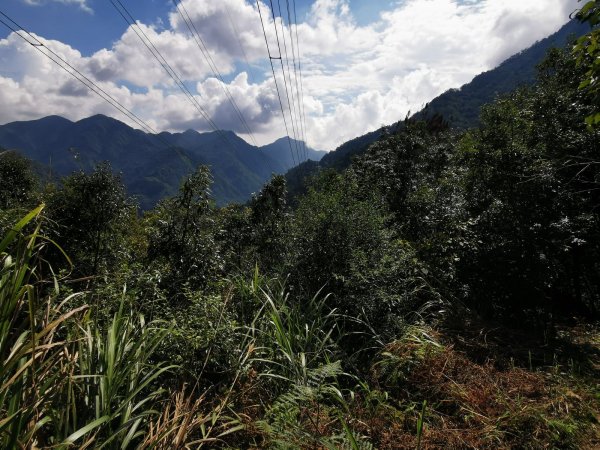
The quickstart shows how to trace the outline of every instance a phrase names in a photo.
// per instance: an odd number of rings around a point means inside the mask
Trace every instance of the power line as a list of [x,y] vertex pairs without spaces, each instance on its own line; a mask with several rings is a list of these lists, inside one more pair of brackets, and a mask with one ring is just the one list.
[[200,104],[195,99],[185,84],[158,50],[142,29],[137,24],[133,17],[121,2],[120,0],[116,0],[116,4],[114,0],[110,0],[112,4],[127,24],[131,27],[138,37],[175,83],[184,93],[186,97],[191,98],[193,104],[206,121],[216,130],[218,129],[208,114]]
[[[208,50],[208,49],[183,3],[180,1],[178,6],[177,0],[172,0],[179,14],[184,21],[190,33],[194,39],[200,51],[207,62],[213,73],[221,82],[221,87],[225,93],[230,103],[236,112],[240,121],[245,128],[253,143],[265,159],[271,172],[275,172],[269,158],[264,153],[258,145],[250,128],[234,97],[229,90],[225,81]],[[241,50],[249,67],[248,59],[237,34],[235,26],[227,8],[227,13]],[[179,8],[180,5],[185,15],[184,16]]]
[[235,148],[235,146],[211,118],[207,111],[203,107],[164,57],[149,38],[143,30],[136,22],[131,14],[120,0],[110,0],[112,4],[126,22],[133,30],[148,50],[159,63],[192,104],[198,111],[211,127],[221,138],[225,143]]
[[[297,114],[297,121],[300,123],[297,125],[301,139],[301,146],[306,160],[308,157],[306,149],[304,132],[302,122],[302,117],[300,93],[298,79],[298,74],[296,62],[296,48],[292,31],[292,21],[289,0],[286,0],[288,23],[288,29],[292,52],[292,64],[294,71],[294,78],[296,91],[297,105],[298,109]],[[288,59],[288,73],[290,73],[290,83],[291,81],[291,73],[289,67],[289,57]],[[292,93],[294,88],[292,84]]]
[[[136,34],[155,58],[160,64],[199,112],[223,141],[233,149],[241,150],[238,143],[231,140],[227,134],[222,131],[210,117],[209,115],[172,67],[143,30],[120,0],[116,0],[121,8],[117,7],[114,0],[110,0],[115,8],[123,18],[132,28]],[[255,145],[264,156],[271,172],[274,172],[273,168],[269,159],[264,154],[257,145],[251,132],[246,124],[248,130]]]
[[[246,131],[249,135],[254,145],[258,147],[254,136],[237,103],[228,88],[210,53],[195,25],[182,2],[177,3],[177,0],[172,0],[179,14],[184,21],[189,31],[201,52],[207,61],[213,73],[221,82],[221,86],[229,102],[232,106]],[[183,10],[184,14],[182,13],[181,9]]]
[[283,61],[283,56],[281,51],[281,47],[279,39],[279,35],[277,27],[275,14],[273,5],[272,0],[270,0],[272,16],[275,30],[276,34],[277,43],[279,54],[279,58],[281,65],[282,72],[283,76],[284,84],[287,100],[288,109],[290,110],[290,119],[292,123],[292,129],[294,133],[295,139],[295,144],[298,162],[300,165],[300,157],[298,151],[297,142],[294,125],[293,114],[292,116],[290,97],[289,99],[289,94]]
[[[295,142],[298,153],[300,154],[302,147],[300,143],[301,136],[299,134],[300,128],[298,124],[298,117],[296,113],[296,101],[294,97],[294,90],[290,66],[288,50],[286,39],[285,28],[284,29],[285,22],[283,18],[280,0],[277,0],[279,11],[279,13],[285,57],[289,82],[289,89],[291,93],[291,103],[289,103],[289,95],[288,98],[288,104],[289,108],[295,135]],[[284,73],[284,81],[285,79],[285,71]],[[288,25],[288,29],[290,29],[289,24]],[[286,89],[287,91],[287,84]]]
[[298,34],[298,26],[296,10],[296,1],[292,0],[293,2],[293,8],[295,28],[296,44],[297,53],[298,57],[298,70],[300,78],[300,91],[301,121],[302,127],[303,141],[306,152],[307,160],[308,158],[308,151],[306,148],[306,121],[304,99],[303,83],[302,79],[301,60],[301,55]]
[[[281,68],[283,73],[284,85],[286,93],[288,108],[290,112],[290,118],[292,125],[292,129],[294,136],[294,146],[295,146],[298,159],[298,164],[300,164],[301,160],[298,143],[298,137],[296,129],[296,124],[294,120],[293,107],[294,104],[293,99],[293,91],[292,94],[292,99],[290,102],[290,97],[283,59],[283,53],[281,50],[276,18],[272,0],[270,0],[273,22],[276,34],[276,40],[280,57]],[[285,44],[285,35],[283,23],[283,19],[281,16],[281,6],[278,0],[280,23],[281,21],[282,35],[284,42],[286,61],[288,68],[288,76],[289,74],[289,59],[287,53],[287,47]],[[292,84],[290,78],[290,85]]]
[[267,50],[268,56],[272,70],[272,72],[278,97],[284,123],[290,151],[294,165],[296,165],[294,157],[294,153],[292,148],[291,141],[289,134],[289,130],[286,119],[281,96],[275,72],[273,63],[273,59],[281,59],[281,55],[278,57],[272,57],[269,46],[265,28],[261,10],[260,7],[259,0],[256,0],[258,12],[259,12],[262,27]]
[[[30,45],[57,65],[62,69],[115,108],[149,133],[154,134],[168,147],[171,147],[152,127],[109,94],[101,87],[82,73],[23,27],[18,24],[1,10],[0,14],[14,25],[12,26],[0,18],[1,23]],[[33,42],[29,41],[26,37],[19,33],[20,29],[35,41]],[[42,49],[46,49],[49,53],[44,52]]]

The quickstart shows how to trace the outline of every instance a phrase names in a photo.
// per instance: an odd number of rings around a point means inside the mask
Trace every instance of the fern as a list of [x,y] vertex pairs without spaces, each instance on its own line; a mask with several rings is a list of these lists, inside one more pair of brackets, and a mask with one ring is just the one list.
[[333,363],[328,363],[307,371],[307,378],[305,383],[292,384],[289,391],[279,396],[268,410],[265,420],[257,424],[271,439],[273,448],[325,448],[338,449],[342,448],[355,449],[364,449],[373,448],[361,437],[356,435],[344,421],[340,411],[347,411],[348,407],[342,392],[338,387],[337,378],[344,375],[340,360]]

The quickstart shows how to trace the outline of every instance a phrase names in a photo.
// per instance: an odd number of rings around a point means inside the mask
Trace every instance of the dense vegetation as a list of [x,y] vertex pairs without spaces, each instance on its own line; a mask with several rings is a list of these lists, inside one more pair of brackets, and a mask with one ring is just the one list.
[[195,448],[199,447],[348,448],[592,448],[599,444],[598,334],[588,323],[600,313],[600,130],[585,123],[599,108],[595,97],[579,87],[588,69],[567,52],[552,51],[540,69],[537,84],[506,95],[483,108],[480,127],[466,131],[450,130],[444,120],[410,121],[384,135],[345,171],[323,170],[291,209],[287,204],[285,179],[277,175],[246,205],[216,206],[211,197],[211,173],[202,165],[182,183],[179,192],[139,218],[119,179],[105,163],[91,173],[74,173],[55,185],[38,184],[28,162],[10,151],[0,155],[0,174],[16,181],[0,185],[0,221],[5,237],[0,242],[0,448]]

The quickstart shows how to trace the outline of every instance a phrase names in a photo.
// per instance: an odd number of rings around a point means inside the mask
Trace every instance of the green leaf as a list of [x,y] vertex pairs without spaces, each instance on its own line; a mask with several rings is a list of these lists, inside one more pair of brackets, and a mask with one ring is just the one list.
[[95,420],[73,433],[65,439],[64,444],[68,445],[72,444],[83,436],[104,423],[110,420],[110,416],[106,415]]

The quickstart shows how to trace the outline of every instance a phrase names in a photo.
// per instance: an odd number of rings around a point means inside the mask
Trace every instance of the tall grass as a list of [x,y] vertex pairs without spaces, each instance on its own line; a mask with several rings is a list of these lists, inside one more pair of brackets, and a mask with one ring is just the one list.
[[120,307],[105,329],[86,314],[83,321],[72,328],[70,335],[73,353],[78,355],[77,362],[69,376],[67,390],[68,406],[61,417],[64,430],[70,432],[65,438],[65,443],[70,444],[81,439],[95,437],[102,439],[102,443],[95,448],[103,448],[115,441],[125,448],[145,434],[145,426],[150,417],[159,414],[151,407],[164,391],[153,384],[160,376],[174,367],[151,361],[151,357],[162,340],[166,337],[168,330],[156,322],[146,323],[143,317],[130,311],[125,312],[123,302]]
[[292,303],[283,282],[276,291],[260,289],[264,303],[253,323],[252,328],[261,347],[263,358],[259,360],[266,365],[264,375],[299,384],[307,384],[310,370],[332,362],[337,348],[336,338],[338,326],[336,313],[334,309],[327,310],[328,295],[322,295],[321,290],[308,301],[303,304],[298,302]]
[[[189,448],[209,443],[239,429],[239,423],[223,418],[223,407],[201,411],[204,396],[184,397],[184,390],[170,392],[159,386],[159,378],[174,367],[152,360],[156,349],[170,331],[157,322],[147,323],[141,315],[126,309],[123,302],[110,321],[104,325],[93,318],[97,317],[86,305],[69,309],[71,298],[82,294],[72,294],[58,304],[59,281],[55,279],[45,280],[41,269],[52,269],[45,266],[39,252],[48,242],[41,234],[43,204],[15,224],[0,242],[0,449],[25,448]],[[54,283],[54,290],[47,294],[49,281]]]
[[338,325],[346,318],[327,305],[329,297],[320,291],[303,303],[290,297],[284,282],[271,289],[262,283],[256,270],[251,286],[258,303],[263,302],[250,327],[250,334],[256,345],[256,355],[251,362],[258,368],[259,376],[271,381],[270,386],[274,398],[266,410],[264,419],[256,423],[270,445],[277,448],[369,448],[368,443],[354,432],[344,420],[344,414],[350,409],[338,379],[349,376],[343,372],[338,343],[341,333]]
[[38,434],[53,422],[52,405],[61,394],[64,384],[66,349],[64,341],[58,340],[58,332],[65,322],[82,312],[85,307],[62,312],[69,298],[55,307],[50,296],[43,300],[39,298],[38,285],[40,280],[38,255],[45,242],[40,236],[41,222],[39,218],[45,206],[41,205],[15,224],[0,243],[0,448],[33,447],[36,443]]

